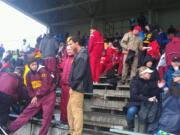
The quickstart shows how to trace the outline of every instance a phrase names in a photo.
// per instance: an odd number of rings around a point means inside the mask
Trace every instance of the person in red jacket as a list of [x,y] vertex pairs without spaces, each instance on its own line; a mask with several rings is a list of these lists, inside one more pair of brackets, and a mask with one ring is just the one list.
[[106,73],[111,69],[114,67],[115,63],[114,64],[116,57],[115,59],[116,55],[115,57],[117,49],[117,48],[114,47],[112,42],[110,40],[109,45],[109,46],[106,51],[106,56],[109,61],[107,62],[105,72]]
[[104,39],[101,33],[94,27],[93,26],[90,30],[90,35],[88,47],[88,51],[90,58],[90,62],[92,75],[93,81],[94,83],[98,83],[99,81],[100,71],[99,66],[100,68],[100,61],[104,47]]
[[62,127],[64,128],[68,127],[67,124],[68,124],[67,115],[67,106],[69,98],[69,88],[70,90],[69,83],[69,77],[71,69],[72,64],[74,57],[74,53],[71,47],[69,46],[67,46],[67,52],[68,56],[64,58],[64,59],[60,65],[60,69],[62,69],[61,78],[60,84],[61,90],[61,100],[60,102],[61,122]]
[[[0,126],[2,126],[6,127],[9,118],[10,108],[13,104],[14,102],[21,101],[19,100],[25,97],[25,92],[23,88],[23,82],[21,77],[22,75],[22,71],[24,71],[20,68],[16,68],[14,72],[14,73],[1,72],[0,75],[0,108]],[[1,131],[0,133],[1,135]]]
[[44,66],[39,65],[36,59],[33,59],[28,62],[28,63],[30,70],[30,71],[27,75],[26,80],[27,78],[27,87],[29,96],[33,99],[31,101],[29,104],[24,110],[17,119],[9,124],[8,127],[9,132],[14,132],[16,131],[29,121],[30,119],[42,109],[43,113],[42,125],[40,130],[39,135],[47,135],[49,126],[52,118],[54,109],[55,101],[55,84],[50,74]]
[[149,43],[148,47],[149,47],[151,48],[147,50],[147,55],[149,55],[154,59],[157,61],[159,61],[160,57],[160,51],[158,42],[155,40],[153,40],[153,41]]
[[108,62],[109,61],[107,56],[106,55],[106,51],[104,50],[102,54],[102,56],[100,62],[100,75],[103,75],[105,72],[106,66]]
[[123,63],[122,64],[124,56],[124,55],[120,50],[118,54],[119,60],[118,73],[119,77],[120,76],[122,75]]

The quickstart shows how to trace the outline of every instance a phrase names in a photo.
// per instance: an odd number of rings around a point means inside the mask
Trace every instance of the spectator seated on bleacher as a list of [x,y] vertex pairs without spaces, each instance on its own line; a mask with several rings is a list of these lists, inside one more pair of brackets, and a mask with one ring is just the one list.
[[[135,116],[138,112],[139,110],[139,118],[141,122],[142,126],[143,124],[144,126],[143,132],[151,132],[148,130],[152,128],[149,127],[153,127],[154,122],[157,120],[157,115],[159,112],[160,94],[161,90],[159,90],[158,85],[158,83],[152,83],[151,76],[151,75],[153,72],[153,70],[151,70],[147,67],[143,67],[145,66],[141,67],[140,66],[138,73],[132,80],[130,86],[131,94],[130,101],[131,102],[126,105],[127,111],[126,119],[128,124],[127,129],[133,131],[134,129],[134,122]],[[152,116],[151,118],[148,116]]]
[[173,77],[172,81],[173,80],[170,87],[170,96],[163,102],[161,116],[159,120],[159,125],[158,129],[160,130],[158,135],[165,135],[160,133],[162,131],[164,131],[172,134],[179,135],[180,133],[180,70],[177,70],[179,71],[175,71],[172,75]]
[[175,56],[175,57],[172,58],[171,64],[168,69],[165,73],[164,80],[166,81],[166,85],[169,89],[170,88],[172,80],[173,80],[173,73],[178,70],[180,69],[180,58]]

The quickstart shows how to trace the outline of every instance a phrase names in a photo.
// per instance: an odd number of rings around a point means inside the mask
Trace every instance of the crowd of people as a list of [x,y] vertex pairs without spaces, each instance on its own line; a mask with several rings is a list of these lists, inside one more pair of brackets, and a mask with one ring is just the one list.
[[[16,131],[26,123],[41,110],[42,112],[42,124],[38,135],[46,135],[52,118],[55,104],[55,92],[58,86],[61,90],[60,115],[61,127],[65,128],[69,127],[71,135],[81,135],[83,128],[83,111],[84,93],[93,93],[93,84],[99,84],[101,75],[107,75],[107,82],[115,86],[117,85],[117,79],[114,79],[116,74],[121,77],[120,84],[128,84],[128,76],[130,76],[130,102],[123,108],[126,115],[127,125],[126,130],[134,131],[134,125],[135,115],[137,115],[140,122],[143,127],[143,132],[147,133],[160,135],[164,133],[168,133],[177,135],[180,134],[180,57],[180,40],[179,36],[180,30],[171,26],[166,33],[157,26],[148,25],[145,20],[141,18],[136,25],[133,19],[130,22],[131,26],[128,32],[122,37],[106,38],[95,25],[90,28],[90,37],[86,34],[82,37],[79,31],[76,36],[71,36],[67,33],[63,35],[55,35],[48,34],[37,38],[36,48],[32,48],[24,38],[22,48],[23,49],[15,51],[5,51],[2,44],[0,47],[0,56],[1,60],[0,77],[0,129],[4,132],[11,133]],[[10,107],[17,113],[20,113],[19,117],[14,121],[9,122]],[[24,106],[23,109],[17,109],[22,101]]]

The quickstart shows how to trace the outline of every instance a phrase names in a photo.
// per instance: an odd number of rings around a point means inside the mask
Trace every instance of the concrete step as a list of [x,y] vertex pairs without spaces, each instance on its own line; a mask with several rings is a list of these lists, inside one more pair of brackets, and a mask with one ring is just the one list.
[[96,89],[114,89],[114,86],[108,83],[96,83],[98,84],[93,84],[93,88]]
[[117,97],[122,98],[130,98],[130,91],[124,90],[119,91],[115,90],[104,90],[100,89],[102,90],[98,89],[94,89],[93,91],[93,95],[97,96],[101,96],[109,98],[114,98],[112,97],[119,98]]
[[93,106],[111,108],[113,109],[114,108],[122,110],[123,108],[127,103],[126,101],[112,101],[101,99],[94,99],[93,102]]
[[117,85],[117,90],[130,90],[130,85]]
[[93,122],[95,124],[99,122],[100,123],[113,126],[118,126],[116,125],[122,126],[126,126],[126,121],[124,116],[118,115],[113,115],[105,113],[93,112],[85,112],[84,115],[84,121],[89,122]]
[[106,131],[108,133],[113,134],[109,132],[111,128],[113,128],[118,127],[123,129],[123,127],[118,125],[107,124],[101,123],[103,122],[98,122],[84,121],[84,126],[86,129],[90,129],[96,131],[102,131],[100,132]]
[[114,108],[110,107],[96,106],[91,106],[92,111],[95,112],[101,112],[99,111],[104,112],[110,112],[110,114],[114,114],[118,112],[121,113],[122,113],[123,109],[121,108]]

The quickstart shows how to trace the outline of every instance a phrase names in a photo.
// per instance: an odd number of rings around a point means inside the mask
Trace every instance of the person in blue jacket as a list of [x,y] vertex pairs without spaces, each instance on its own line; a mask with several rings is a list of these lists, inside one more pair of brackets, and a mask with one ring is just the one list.
[[170,66],[165,74],[164,79],[166,82],[166,87],[170,88],[173,77],[172,74],[176,71],[180,69],[180,57],[176,57],[176,56],[172,58],[171,66]]

